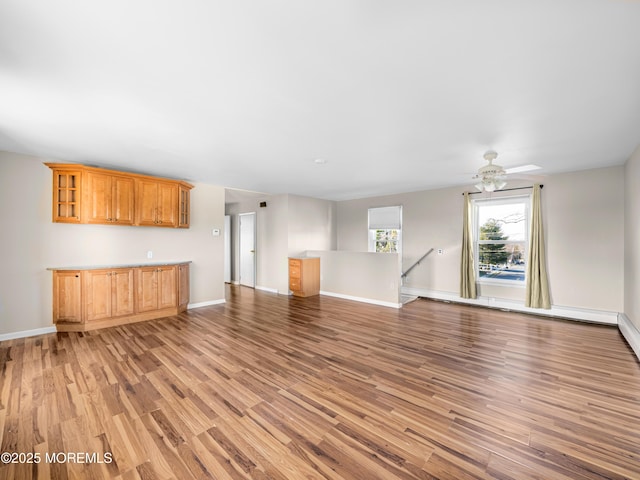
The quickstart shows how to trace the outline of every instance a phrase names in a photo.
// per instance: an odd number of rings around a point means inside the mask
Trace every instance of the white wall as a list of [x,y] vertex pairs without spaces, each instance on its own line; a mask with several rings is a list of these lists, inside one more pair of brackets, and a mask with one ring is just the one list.
[[[0,215],[3,225],[1,257],[6,277],[0,284],[0,334],[27,331],[52,326],[52,272],[45,270],[49,267],[100,265],[191,260],[191,304],[224,300],[223,265],[224,253],[223,236],[212,237],[211,228],[224,228],[224,191],[222,187],[199,184],[191,191],[191,229],[175,229],[97,225],[77,225],[53,223],[51,219],[52,205],[52,172],[43,162],[57,160],[0,152]],[[147,260],[147,250],[153,251],[153,260]]]
[[640,145],[625,165],[625,260],[624,283],[624,313],[633,324],[636,330],[640,330]]
[[553,304],[559,305],[622,312],[624,300],[624,168],[620,166],[555,175],[545,179],[542,195],[546,202],[545,212],[549,278]]
[[[542,199],[552,300],[554,305],[619,313],[623,308],[624,245],[624,167],[611,167],[545,177]],[[338,250],[367,251],[367,208],[394,205],[403,205],[403,238],[402,255],[403,269],[407,268],[431,247],[444,249],[444,255],[432,254],[408,276],[405,285],[412,288],[459,295],[460,248],[462,223],[462,193],[466,189],[458,187],[339,202],[337,208]],[[524,302],[524,288],[481,285],[479,295]],[[519,194],[523,192],[504,192],[493,196]],[[513,187],[527,184],[512,181],[509,186]]]
[[333,251],[307,251],[305,256],[321,258],[320,272],[321,276],[320,287],[321,293],[346,298],[398,308],[400,304],[400,274],[399,255],[394,253],[382,254],[363,252]]
[[[287,268],[279,265],[279,259],[287,256],[287,229],[288,203],[286,195],[265,195],[264,197],[248,199],[244,201],[226,204],[225,208],[226,214],[231,216],[232,270],[231,274],[232,282],[239,282],[239,225],[238,214],[256,212],[256,286],[275,289],[283,285],[278,285],[279,271]],[[267,201],[267,207],[259,207],[261,201]]]
[[337,241],[336,224],[336,202],[295,195],[288,195],[289,200],[288,243],[288,256],[297,256],[308,250],[335,250]]
[[[238,281],[239,256],[237,252],[238,239],[238,229],[237,218],[240,213],[256,212],[257,258],[256,287],[274,290],[283,294],[288,294],[288,256],[298,256],[308,249],[327,250],[334,249],[336,244],[335,202],[296,195],[280,194],[282,195],[269,195],[226,205],[226,213],[232,216],[232,241],[234,253],[232,257],[232,281]],[[260,201],[267,201],[267,207],[259,208]]]

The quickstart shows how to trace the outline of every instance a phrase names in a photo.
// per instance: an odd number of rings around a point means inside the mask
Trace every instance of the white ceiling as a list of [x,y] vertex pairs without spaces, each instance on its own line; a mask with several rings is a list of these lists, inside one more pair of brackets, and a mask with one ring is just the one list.
[[[268,193],[291,193],[337,200],[473,183],[470,177],[484,162],[481,155],[490,148],[500,153],[497,162],[505,167],[534,163],[548,173],[624,164],[640,141],[640,2],[629,0],[222,0],[159,1],[155,0],[1,0],[0,5],[0,149],[61,160],[131,170]],[[313,162],[317,157],[327,160],[323,166]]]

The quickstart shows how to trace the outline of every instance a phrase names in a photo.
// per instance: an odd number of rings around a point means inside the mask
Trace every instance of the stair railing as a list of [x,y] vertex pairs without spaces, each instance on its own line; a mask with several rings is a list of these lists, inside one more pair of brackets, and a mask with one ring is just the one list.
[[404,280],[411,271],[412,270],[417,266],[429,255],[434,251],[434,248],[429,249],[425,254],[403,273],[401,273],[401,280]]

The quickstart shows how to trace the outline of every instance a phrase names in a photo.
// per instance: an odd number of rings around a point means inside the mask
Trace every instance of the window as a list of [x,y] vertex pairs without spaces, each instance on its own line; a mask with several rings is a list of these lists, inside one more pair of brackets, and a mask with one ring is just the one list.
[[391,207],[369,208],[368,213],[369,243],[369,251],[374,252],[401,253],[401,230],[402,206],[393,206]]
[[474,201],[474,221],[476,278],[483,283],[499,283],[516,284],[524,286],[528,248],[528,240],[530,201],[529,196],[495,198]]

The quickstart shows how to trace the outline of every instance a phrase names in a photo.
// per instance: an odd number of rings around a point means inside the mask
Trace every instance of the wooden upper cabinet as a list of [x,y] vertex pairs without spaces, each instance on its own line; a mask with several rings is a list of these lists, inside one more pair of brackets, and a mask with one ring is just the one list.
[[137,198],[138,206],[137,211],[138,215],[136,221],[138,225],[156,226],[173,227],[177,227],[178,193],[178,188],[176,184],[144,179],[139,179],[137,182],[137,190],[138,194]]
[[180,184],[179,189],[179,198],[178,227],[181,228],[189,228],[190,224],[190,189]]
[[190,220],[190,189],[194,187],[186,182],[73,164],[46,163],[53,171],[53,222],[153,226],[189,228]]
[[113,222],[118,224],[127,225],[133,225],[135,216],[134,213],[135,202],[134,179],[127,177],[117,176],[113,176],[112,179]]
[[52,216],[53,222],[64,223],[81,223],[82,173],[82,171],[76,166],[66,166],[55,167],[51,164],[47,164],[53,171],[52,208],[53,206]]
[[85,208],[84,216],[86,223],[95,223],[99,224],[112,223],[124,225],[134,225],[134,179],[126,176],[113,175],[89,171],[85,176],[85,183],[83,204]]
[[158,226],[166,226],[175,227],[177,226],[178,202],[178,186],[175,184],[171,184],[163,182],[158,182],[158,199],[157,203],[158,209],[157,218]]

